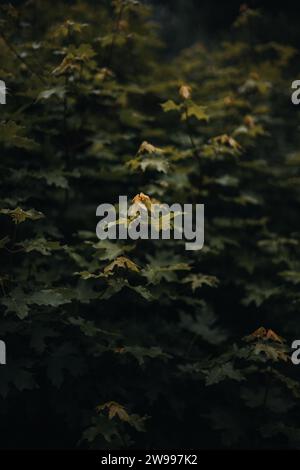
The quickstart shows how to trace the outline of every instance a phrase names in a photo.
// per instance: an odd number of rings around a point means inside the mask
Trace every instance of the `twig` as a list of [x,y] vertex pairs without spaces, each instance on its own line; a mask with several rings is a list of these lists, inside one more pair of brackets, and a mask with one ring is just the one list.
[[104,64],[106,67],[107,69],[110,66],[113,58],[113,53],[115,45],[116,38],[120,27],[120,23],[122,18],[123,13],[125,4],[124,4],[123,0],[122,1],[122,2],[115,24],[113,31],[113,35],[112,39],[108,53],[107,59]]
[[22,64],[26,66],[31,73],[35,76],[45,85],[47,84],[46,82],[40,74],[33,69],[29,63],[25,60],[23,58],[18,52],[12,44],[11,44],[2,31],[0,31],[0,37],[2,38],[6,45],[9,49]]
[[188,113],[187,108],[188,107],[184,106],[184,112],[187,130],[187,133],[190,140],[194,155],[196,158],[199,164],[200,164],[200,158],[197,147],[193,138],[192,134],[192,130],[190,125]]

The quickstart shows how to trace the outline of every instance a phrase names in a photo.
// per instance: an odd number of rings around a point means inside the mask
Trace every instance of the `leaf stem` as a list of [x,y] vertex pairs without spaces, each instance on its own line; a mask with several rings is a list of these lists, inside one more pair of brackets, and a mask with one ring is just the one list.
[[191,146],[193,150],[194,155],[199,163],[200,163],[200,158],[197,147],[193,138],[192,134],[192,130],[190,124],[187,107],[188,106],[184,105],[184,112],[187,130],[187,133],[190,140]]

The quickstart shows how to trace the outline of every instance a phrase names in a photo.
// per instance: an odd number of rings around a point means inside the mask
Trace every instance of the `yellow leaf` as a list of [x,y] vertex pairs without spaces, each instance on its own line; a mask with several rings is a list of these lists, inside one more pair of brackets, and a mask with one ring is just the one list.
[[261,327],[259,328],[252,333],[251,336],[255,338],[261,338],[266,336],[267,330],[263,327]]
[[125,421],[129,422],[130,418],[126,410],[123,406],[116,402],[112,401],[111,401],[97,407],[96,409],[99,413],[100,412],[106,409],[108,410],[108,416],[110,420],[116,416],[118,416],[121,421]]
[[142,193],[137,194],[132,200],[133,203],[137,203],[141,202],[143,203],[147,202],[151,202],[151,200],[149,196],[141,192]]
[[282,338],[276,334],[273,330],[269,329],[266,335],[266,339],[270,339],[276,342],[283,343],[283,338]]
[[264,327],[260,327],[252,333],[244,338],[244,339],[248,341],[252,341],[258,338],[265,338],[267,331]]
[[255,121],[253,117],[249,115],[246,115],[244,118],[244,122],[247,127],[252,128],[255,126]]
[[163,151],[163,150],[151,144],[146,141],[143,141],[139,148],[138,153],[138,154],[146,152],[147,153],[151,153],[149,154],[156,153],[162,153]]
[[15,224],[19,224],[23,222],[27,219],[33,220],[37,220],[44,217],[44,215],[40,212],[33,209],[25,211],[19,207],[16,207],[18,208],[12,210],[8,209],[4,209],[0,210],[0,214],[2,214],[9,215],[12,219]]
[[135,272],[139,272],[140,268],[132,261],[128,258],[124,256],[119,256],[113,261],[107,265],[104,269],[104,274],[112,274],[115,268],[119,268],[128,269]]
[[192,88],[190,86],[186,85],[182,85],[179,90],[179,95],[184,99],[189,99],[191,98],[191,94]]
[[244,339],[248,341],[252,341],[256,339],[271,340],[282,344],[284,341],[284,339],[278,335],[271,329],[267,329],[263,327],[260,327],[248,336],[247,335]]
[[230,96],[225,96],[227,97],[224,97],[223,101],[226,106],[230,106],[234,104],[235,102],[234,98]]
[[140,204],[144,206],[149,210],[150,210],[152,202],[150,197],[142,192],[138,194],[132,199],[133,204]]
[[212,139],[214,142],[222,145],[227,145],[235,150],[241,150],[242,148],[240,144],[232,137],[226,134],[222,134],[222,135],[216,137]]

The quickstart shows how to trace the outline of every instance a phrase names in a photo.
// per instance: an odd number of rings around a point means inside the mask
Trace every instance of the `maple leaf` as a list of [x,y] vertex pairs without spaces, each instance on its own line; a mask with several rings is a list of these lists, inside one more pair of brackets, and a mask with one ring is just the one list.
[[294,284],[299,284],[300,282],[300,272],[292,271],[284,271],[279,273],[279,275],[283,277],[285,280]]
[[259,286],[249,285],[245,288],[249,291],[249,294],[244,298],[242,302],[244,305],[248,305],[254,302],[256,306],[259,307],[262,303],[266,301],[273,296],[278,295],[279,293],[279,288],[277,287],[268,288],[267,286]]
[[219,136],[213,138],[212,141],[218,144],[227,145],[235,150],[236,150],[240,151],[242,148],[240,144],[232,137],[226,134],[223,134]]
[[144,424],[148,417],[146,416],[142,417],[136,414],[131,414],[129,415],[124,406],[114,401],[111,401],[97,407],[96,408],[97,412],[100,413],[105,410],[109,411],[108,412],[108,419],[110,422],[113,418],[118,417],[122,421],[127,423],[138,431],[140,432],[144,431]]
[[146,171],[148,168],[152,168],[157,171],[163,173],[167,173],[169,166],[168,162],[162,159],[149,159],[149,158],[145,160],[140,162],[139,165],[142,170],[142,171]]
[[267,332],[266,337],[266,339],[270,339],[276,342],[283,343],[283,341],[284,341],[282,337],[278,336],[273,330],[269,329]]
[[74,56],[72,54],[68,54],[70,55],[65,56],[61,63],[52,71],[52,74],[57,76],[62,75],[75,70],[80,71],[80,64],[77,63]]
[[114,401],[110,401],[96,407],[97,412],[99,413],[104,410],[108,410],[108,415],[109,419],[113,419],[116,415],[122,421],[128,422],[130,421],[130,417],[126,410],[123,406],[118,403]]
[[55,27],[52,31],[50,36],[56,38],[69,36],[71,33],[76,32],[81,33],[84,29],[88,27],[88,23],[80,23],[70,20],[66,20],[65,22]]
[[286,362],[289,360],[289,357],[286,350],[281,348],[275,347],[266,343],[258,343],[255,345],[254,352],[257,356],[261,353],[264,353],[267,357],[267,358],[272,360],[276,362],[279,360]]
[[140,268],[132,261],[128,258],[124,256],[119,256],[113,261],[107,265],[104,269],[104,274],[112,274],[115,268],[121,268],[130,270],[135,272],[139,272]]
[[215,345],[222,343],[227,338],[227,334],[225,330],[221,327],[217,325],[217,318],[212,309],[207,305],[203,304],[202,309],[193,316],[180,311],[180,316],[181,322],[180,326],[184,329],[201,338],[210,344]]
[[37,101],[46,100],[47,100],[53,96],[55,96],[59,98],[59,99],[63,99],[66,91],[64,86],[57,86],[50,89],[45,90],[41,92],[40,93],[37,98]]
[[200,106],[192,102],[192,103],[187,106],[185,111],[182,115],[181,118],[184,122],[188,117],[194,116],[196,119],[208,121],[209,117],[206,112],[206,107],[202,106]]
[[170,259],[167,253],[161,253],[161,255],[156,257],[156,258],[150,255],[146,255],[149,261],[142,273],[147,279],[149,284],[156,284],[160,283],[162,279],[166,280],[167,282],[171,282],[177,279],[177,271],[188,271],[192,268],[188,263],[182,262],[180,258],[174,257],[172,258],[173,264]]
[[215,276],[205,275],[200,273],[198,274],[191,274],[183,279],[182,283],[191,283],[191,287],[194,292],[197,288],[203,287],[201,286],[206,285],[210,287],[217,287],[219,282],[219,281]]
[[284,341],[284,339],[278,335],[271,329],[267,329],[263,327],[260,327],[248,336],[247,335],[244,339],[247,341],[252,341],[256,339],[271,340],[282,344]]
[[226,106],[230,106],[234,105],[235,101],[235,99],[231,96],[227,96],[225,97],[224,97],[223,101]]
[[27,150],[34,150],[40,146],[33,140],[23,135],[25,131],[25,128],[19,125],[13,121],[9,121],[5,122],[0,122],[0,141],[4,143],[8,147],[12,147],[23,148]]
[[144,153],[144,152],[152,154],[155,153],[161,153],[164,151],[160,148],[156,147],[148,142],[147,141],[143,141],[138,150],[138,154]]
[[251,341],[256,339],[257,338],[265,338],[266,334],[267,334],[267,330],[263,327],[260,327],[248,336],[245,337],[246,340]]
[[176,104],[174,101],[170,100],[167,101],[161,104],[161,108],[162,107],[164,112],[174,111],[178,111],[181,110],[181,105]]
[[44,216],[45,215],[40,212],[33,209],[31,209],[26,211],[20,208],[20,207],[16,207],[18,208],[12,210],[10,209],[2,209],[0,210],[0,214],[2,214],[9,215],[12,219],[15,224],[19,224],[27,220],[28,219],[33,220],[37,220],[43,218]]
[[25,240],[17,245],[21,246],[27,254],[28,253],[35,251],[40,253],[43,255],[48,256],[54,251],[58,250],[62,250],[65,246],[60,245],[60,243],[56,241],[50,241],[46,239],[42,237],[40,238]]
[[190,86],[186,85],[182,85],[179,89],[179,94],[182,98],[186,100],[186,99],[190,99],[191,97],[192,88]]
[[95,257],[100,260],[103,261],[107,260],[110,261],[115,259],[119,256],[123,255],[125,251],[126,252],[130,251],[134,248],[131,246],[126,246],[119,244],[116,243],[116,241],[105,240],[101,240],[94,244],[91,242],[86,242],[87,244],[91,244],[94,249],[95,247],[96,251]]
[[209,369],[206,373],[206,386],[216,384],[227,379],[236,381],[240,382],[245,380],[245,378],[239,370],[234,368],[234,365],[230,362],[228,362],[223,364],[215,366],[214,368]]
[[106,67],[103,67],[96,73],[95,78],[96,80],[102,82],[107,78],[110,78],[114,76],[114,72],[110,69]]
[[169,162],[162,158],[156,158],[158,157],[152,158],[146,157],[142,159],[139,156],[136,158],[128,161],[126,164],[128,166],[134,171],[140,168],[144,173],[149,167],[149,169],[153,169],[159,172],[163,173],[167,173],[167,172],[169,168]]
[[144,210],[145,208],[150,211],[152,203],[151,198],[147,195],[141,192],[142,193],[137,194],[132,200],[133,204],[141,205]]
[[255,125],[255,121],[253,117],[249,115],[247,115],[244,117],[244,121],[245,125],[249,127],[249,128],[253,128]]

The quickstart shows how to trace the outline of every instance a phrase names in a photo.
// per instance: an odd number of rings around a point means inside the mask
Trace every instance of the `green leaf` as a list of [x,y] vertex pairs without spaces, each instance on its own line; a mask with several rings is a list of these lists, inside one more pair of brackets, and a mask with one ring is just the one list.
[[161,104],[161,108],[162,107],[164,112],[175,111],[180,111],[181,109],[181,105],[177,105],[174,101],[170,100],[167,101]]
[[207,386],[213,385],[225,380],[234,380],[238,382],[244,381],[245,379],[244,375],[239,370],[234,368],[233,364],[231,362],[227,362],[227,363],[213,367],[213,368],[205,373],[206,377],[205,382]]
[[183,113],[181,117],[182,120],[185,120],[190,117],[194,117],[198,120],[202,120],[207,121],[209,120],[209,117],[206,112],[206,107],[197,105],[195,103],[191,102],[192,103],[188,105],[186,109],[186,112]]

